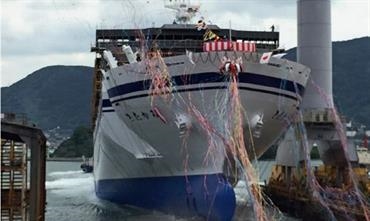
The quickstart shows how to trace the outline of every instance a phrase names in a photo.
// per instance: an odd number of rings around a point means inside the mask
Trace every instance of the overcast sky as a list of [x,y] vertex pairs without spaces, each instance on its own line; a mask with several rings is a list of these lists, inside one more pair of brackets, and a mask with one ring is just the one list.
[[[93,66],[95,54],[89,52],[95,37],[95,29],[100,28],[142,28],[161,25],[165,23],[172,23],[174,16],[173,12],[164,8],[164,0],[17,0],[1,0],[1,86],[8,86],[23,78],[27,75],[43,67],[50,65],[82,65]],[[221,27],[229,27],[230,20],[233,29],[268,31],[272,23],[280,33],[280,44],[287,49],[295,47],[297,42],[296,13],[296,0],[193,0],[192,2],[201,4],[201,12],[195,20],[202,16],[208,21]],[[346,40],[370,35],[370,0],[332,0],[332,41]]]

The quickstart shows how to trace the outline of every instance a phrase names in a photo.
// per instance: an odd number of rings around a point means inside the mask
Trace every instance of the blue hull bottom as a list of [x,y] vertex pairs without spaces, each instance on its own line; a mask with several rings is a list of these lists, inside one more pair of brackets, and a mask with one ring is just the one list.
[[100,180],[96,181],[96,193],[98,197],[116,203],[134,205],[140,207],[161,211],[180,216],[200,216],[204,217],[208,220],[226,221],[230,221],[233,217],[236,204],[235,194],[233,188],[222,174],[214,174],[210,175],[199,175],[162,177],[140,178],[122,179]]

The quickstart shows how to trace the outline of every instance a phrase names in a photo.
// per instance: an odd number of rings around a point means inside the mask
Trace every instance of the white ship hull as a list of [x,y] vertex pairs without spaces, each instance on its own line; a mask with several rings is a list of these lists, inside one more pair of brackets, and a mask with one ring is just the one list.
[[[235,198],[233,190],[223,174],[228,162],[227,157],[229,152],[227,144],[230,135],[224,124],[232,114],[231,107],[230,76],[221,74],[219,70],[222,56],[243,59],[242,70],[238,75],[238,87],[244,116],[243,125],[246,147],[251,158],[260,156],[264,152],[284,133],[289,124],[289,118],[294,115],[299,105],[309,73],[308,68],[296,63],[281,59],[271,58],[269,64],[260,64],[258,53],[210,52],[194,54],[191,62],[186,55],[163,58],[172,81],[171,92],[164,96],[151,94],[151,77],[146,73],[147,63],[143,62],[121,66],[111,69],[104,74],[102,108],[97,120],[94,141],[94,172],[97,196],[116,202],[130,204],[147,208],[168,211],[183,210],[179,214],[193,214],[207,217],[211,220],[230,220],[233,215],[235,207]],[[263,121],[262,128],[256,126],[257,119]]]

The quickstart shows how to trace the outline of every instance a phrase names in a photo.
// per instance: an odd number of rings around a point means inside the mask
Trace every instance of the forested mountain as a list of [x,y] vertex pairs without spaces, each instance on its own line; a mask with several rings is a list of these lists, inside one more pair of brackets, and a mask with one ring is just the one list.
[[47,130],[59,127],[73,131],[77,126],[84,125],[88,126],[90,119],[93,68],[84,66],[49,66],[36,71],[19,81],[8,87],[1,88],[1,108],[2,112],[25,113],[30,120],[43,129]]

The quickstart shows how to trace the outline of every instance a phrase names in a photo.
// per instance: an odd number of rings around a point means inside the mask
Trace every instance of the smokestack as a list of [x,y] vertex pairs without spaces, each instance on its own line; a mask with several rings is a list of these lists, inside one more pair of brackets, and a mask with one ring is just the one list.
[[[310,81],[307,85],[305,95],[303,99],[302,108],[305,109],[320,109],[331,108],[333,107],[332,84],[332,53],[331,30],[331,4],[330,0],[298,0],[297,14],[298,18],[298,36],[297,61],[311,68],[311,78],[316,86],[316,88]],[[322,92],[318,92],[317,87],[321,88]]]

